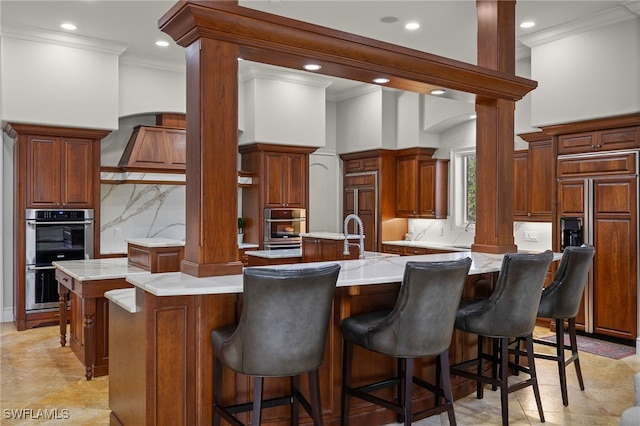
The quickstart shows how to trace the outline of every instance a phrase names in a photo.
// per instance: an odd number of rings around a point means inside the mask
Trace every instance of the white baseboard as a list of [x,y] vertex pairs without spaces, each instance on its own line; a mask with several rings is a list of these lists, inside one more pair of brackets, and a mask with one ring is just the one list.
[[2,322],[13,322],[13,307],[6,307],[3,309],[2,316]]

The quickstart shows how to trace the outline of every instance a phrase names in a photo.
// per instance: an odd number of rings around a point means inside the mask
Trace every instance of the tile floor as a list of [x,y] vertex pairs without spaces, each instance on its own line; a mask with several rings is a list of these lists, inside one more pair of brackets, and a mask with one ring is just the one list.
[[[17,332],[12,323],[1,323],[0,328],[0,425],[107,425],[109,421],[108,392],[108,376],[85,380],[83,367],[68,347],[60,348],[58,327],[46,327]],[[640,356],[636,355],[620,360],[613,360],[582,352],[580,356],[586,389],[581,393],[572,367],[568,374],[569,386],[569,407],[562,406],[555,363],[542,360],[536,361],[546,425],[617,425],[621,412],[633,403],[633,374],[640,371]],[[454,403],[458,425],[498,425],[501,421],[499,393],[487,390],[483,400],[477,400],[474,393]],[[509,395],[510,425],[540,424],[531,387]],[[438,417],[430,418],[414,423],[419,426],[449,425],[446,413]],[[32,418],[19,420],[12,417],[19,413]],[[536,335],[544,335],[549,330],[537,328]]]

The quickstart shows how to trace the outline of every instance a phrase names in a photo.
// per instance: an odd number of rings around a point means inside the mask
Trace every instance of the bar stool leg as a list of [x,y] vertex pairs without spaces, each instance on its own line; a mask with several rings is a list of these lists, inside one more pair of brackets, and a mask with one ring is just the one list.
[[533,338],[532,334],[527,335],[525,340],[528,360],[529,365],[530,379],[532,385],[537,406],[540,420],[544,424],[545,420],[541,400],[537,379],[537,375],[535,367],[535,359],[533,343]]
[[[483,353],[483,342],[484,338],[478,334],[477,353],[478,358],[477,373],[478,375],[482,375],[484,370]],[[483,386],[484,386],[482,382],[478,380],[477,383],[477,399],[483,399]]]
[[[319,372],[316,368],[316,370],[309,372],[308,375],[310,391],[310,394],[312,417],[315,426],[322,426],[323,424],[322,410],[319,382]],[[296,425],[298,423],[296,420]]]
[[[453,401],[450,376],[449,372],[450,370],[448,350],[447,350],[437,356],[436,364],[439,368],[442,379],[442,388],[445,400],[445,404],[451,404],[448,410],[448,415],[450,426],[457,426],[453,405]],[[440,400],[439,393],[437,393],[437,405],[440,405]],[[437,377],[436,387],[439,387],[439,381],[440,377],[438,374]]]
[[297,395],[300,391],[300,376],[296,375],[297,376],[291,376],[290,380],[292,400],[292,403],[290,408],[291,414],[290,422],[291,426],[297,426],[299,421],[299,404]]
[[341,395],[341,426],[349,426],[349,413],[350,399],[351,397],[347,391],[351,387],[352,371],[351,373],[353,354],[353,344],[348,341],[343,341],[343,364],[342,371],[343,377]]
[[413,358],[403,358],[404,370],[404,384],[403,394],[404,408],[404,426],[411,426],[412,414],[412,392],[414,369],[414,362]]
[[570,343],[572,347],[572,356],[575,367],[578,380],[580,388],[583,392],[585,389],[584,384],[581,372],[577,342],[576,329],[576,325],[575,318],[569,318],[568,320],[570,340]]
[[222,402],[222,371],[223,367],[221,362],[218,357],[214,356],[214,369],[213,386],[214,398],[213,421],[213,426],[220,426],[221,419],[220,415],[216,412],[215,407],[217,406],[221,406]]
[[261,410],[262,406],[263,386],[264,378],[257,375],[254,379],[253,405],[253,413],[252,424],[259,425],[261,424]]
[[499,347],[500,381],[501,400],[502,420],[503,426],[509,426],[508,393],[509,395],[509,387],[507,378],[508,376],[508,338],[500,338],[498,346]]
[[555,319],[556,331],[556,349],[557,365],[558,369],[562,400],[564,406],[568,406],[568,396],[566,378],[565,346],[564,345],[564,319]]

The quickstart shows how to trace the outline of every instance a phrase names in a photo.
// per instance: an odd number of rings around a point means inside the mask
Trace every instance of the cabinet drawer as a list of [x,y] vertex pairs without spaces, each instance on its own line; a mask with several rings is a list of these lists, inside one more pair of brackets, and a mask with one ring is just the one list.
[[595,132],[590,132],[578,134],[562,135],[558,137],[558,154],[565,154],[589,152],[593,150],[595,146]]
[[404,254],[409,256],[414,255],[424,255],[429,254],[429,249],[420,247],[404,247]]
[[344,169],[346,173],[364,171],[374,171],[379,169],[379,160],[376,156],[371,158],[354,159],[346,161]]
[[403,251],[403,246],[392,245],[388,244],[383,244],[382,249],[383,252],[385,253],[401,255],[404,254]]
[[586,176],[597,174],[601,175],[606,174],[634,174],[636,170],[636,157],[635,153],[621,153],[619,154],[613,154],[593,156],[586,156],[570,158],[563,158],[558,160],[557,174],[559,178]]
[[68,275],[59,269],[55,268],[55,280],[59,283],[71,290],[73,289],[73,278]]

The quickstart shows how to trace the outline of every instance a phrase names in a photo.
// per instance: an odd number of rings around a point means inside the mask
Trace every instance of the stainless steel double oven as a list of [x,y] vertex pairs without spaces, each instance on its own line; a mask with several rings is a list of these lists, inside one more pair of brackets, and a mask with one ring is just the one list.
[[88,259],[93,257],[94,237],[94,213],[93,209],[76,210],[26,209],[26,245],[25,303],[27,312],[58,309],[59,305],[58,287],[55,277],[55,268],[52,261]]
[[264,239],[263,243],[265,250],[294,249],[301,247],[301,233],[304,233],[306,228],[306,210],[297,208],[274,208],[264,210]]

